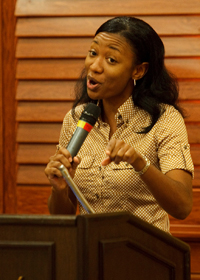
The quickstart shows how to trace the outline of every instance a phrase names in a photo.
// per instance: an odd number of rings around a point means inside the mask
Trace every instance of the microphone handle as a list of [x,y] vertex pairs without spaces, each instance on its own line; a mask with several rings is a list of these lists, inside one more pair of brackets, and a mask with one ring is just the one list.
[[72,179],[68,171],[63,164],[59,167],[59,169],[61,172],[63,177],[70,187],[76,197],[81,204],[87,212],[88,213],[95,213],[94,211],[87,201],[83,195],[80,191],[79,189]]
[[72,157],[72,158],[77,155],[77,154],[86,138],[89,132],[86,130],[80,127],[77,127],[69,143],[68,144],[67,149],[70,153]]

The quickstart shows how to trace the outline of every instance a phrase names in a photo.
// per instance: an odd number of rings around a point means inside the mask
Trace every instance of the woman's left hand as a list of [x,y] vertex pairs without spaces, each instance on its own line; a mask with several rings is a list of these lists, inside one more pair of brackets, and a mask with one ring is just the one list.
[[113,161],[114,163],[118,164],[122,161],[126,162],[130,164],[137,170],[141,170],[144,166],[145,163],[143,158],[133,147],[126,143],[122,140],[118,139],[113,139],[111,140],[110,140],[106,148],[106,158],[101,162],[102,166],[106,166],[107,165]]
[[[191,211],[192,207],[192,179],[191,174],[184,170],[179,169],[175,169],[168,172],[164,174],[154,166],[151,164],[147,171],[141,177],[141,178],[147,186],[162,208],[172,216],[178,219],[184,219],[188,216]],[[130,163],[136,171],[141,171],[146,164],[141,154],[138,153],[134,148],[124,142],[124,141],[117,139],[110,140],[106,149],[106,153],[107,157],[100,163],[104,166],[108,165],[112,161],[118,164],[122,161]]]

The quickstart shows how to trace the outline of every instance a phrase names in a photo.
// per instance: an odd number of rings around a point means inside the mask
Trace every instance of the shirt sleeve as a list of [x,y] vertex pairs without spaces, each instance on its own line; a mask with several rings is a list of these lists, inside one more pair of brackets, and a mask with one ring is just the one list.
[[76,107],[74,117],[72,115],[72,110],[69,111],[65,116],[63,121],[61,130],[60,135],[59,142],[59,146],[63,147],[67,147],[68,144],[77,126],[77,124],[83,110],[83,105],[80,105]]
[[157,136],[158,144],[158,156],[161,170],[164,174],[171,170],[178,169],[182,169],[187,171],[191,173],[194,178],[194,167],[190,151],[190,146],[188,142],[188,137],[185,124],[183,118],[179,112],[175,109],[171,107],[167,109],[158,122]]
[[70,110],[65,116],[63,121],[61,130],[60,135],[59,142],[59,146],[64,147],[66,148],[75,130],[76,126],[75,121],[74,121]]

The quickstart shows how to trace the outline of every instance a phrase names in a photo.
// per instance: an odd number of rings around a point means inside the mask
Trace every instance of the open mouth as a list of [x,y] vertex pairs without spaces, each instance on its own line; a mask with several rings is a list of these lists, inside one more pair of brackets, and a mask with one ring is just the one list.
[[93,78],[89,76],[88,75],[87,86],[88,88],[92,90],[97,89],[100,85],[100,83],[96,80]]
[[94,80],[90,79],[89,82],[91,85],[96,85],[98,83]]
[[92,85],[95,85],[100,83],[92,77],[88,76],[89,83]]

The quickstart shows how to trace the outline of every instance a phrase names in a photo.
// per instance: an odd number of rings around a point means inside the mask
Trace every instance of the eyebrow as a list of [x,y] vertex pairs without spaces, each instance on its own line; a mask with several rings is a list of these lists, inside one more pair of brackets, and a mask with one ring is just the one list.
[[[112,45],[108,45],[109,48],[117,51],[120,53],[122,52],[116,47]],[[93,40],[93,42],[99,45],[98,41],[97,40]]]

